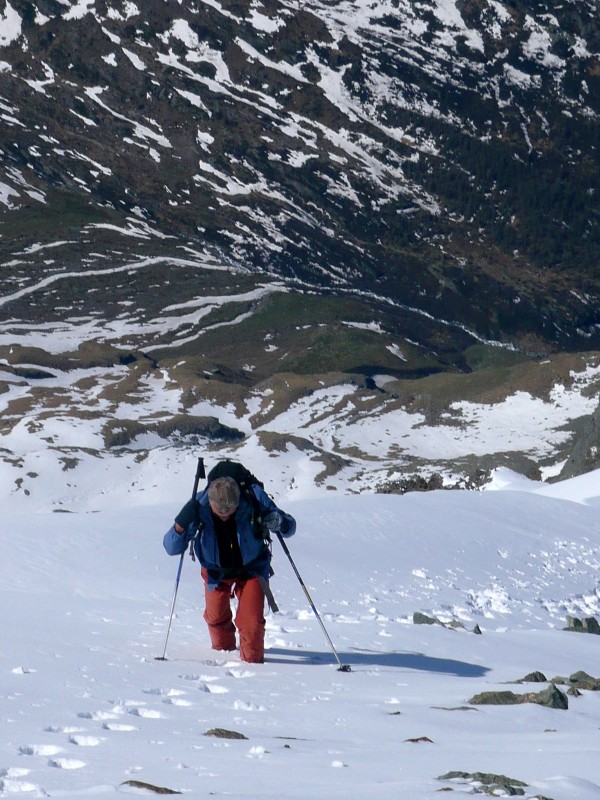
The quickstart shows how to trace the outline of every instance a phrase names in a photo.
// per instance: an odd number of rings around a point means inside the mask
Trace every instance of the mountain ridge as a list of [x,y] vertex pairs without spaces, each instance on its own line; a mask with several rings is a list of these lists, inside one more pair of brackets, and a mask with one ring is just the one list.
[[[594,412],[600,344],[598,245],[598,116],[600,112],[599,3],[479,0],[276,2],[205,2],[93,0],[0,1],[0,364],[7,485],[28,486],[41,441],[52,444],[47,457],[68,465],[119,452],[139,463],[156,447],[188,448],[193,441],[229,455],[232,431],[260,442],[266,454],[293,446],[313,454],[319,484],[340,472],[344,489],[362,490],[415,473],[461,482],[503,464],[535,476],[556,476]],[[523,394],[531,399],[526,413],[545,413],[536,442],[516,423],[497,422],[505,438],[491,440],[480,422],[481,404],[500,415],[520,406]],[[570,471],[596,462],[593,429]],[[370,424],[382,445],[379,453],[361,439]],[[307,417],[298,431],[293,419],[314,404],[317,423]],[[561,396],[574,388],[571,414],[561,411]],[[55,420],[69,418],[82,443]],[[432,448],[423,432],[453,446]]]
[[[71,193],[79,214],[137,218],[147,231],[201,247],[225,262],[274,273],[283,280],[306,282],[317,291],[372,290],[375,295],[475,330],[481,338],[508,342],[526,350],[597,348],[597,230],[598,124],[600,78],[598,4],[569,2],[554,10],[545,2],[378,3],[190,3],[148,1],[143,7],[121,2],[14,2],[4,4],[5,37],[0,52],[7,138],[3,147],[5,198],[17,216],[19,203],[35,203],[58,188]],[[449,347],[462,348],[461,340],[449,335]]]

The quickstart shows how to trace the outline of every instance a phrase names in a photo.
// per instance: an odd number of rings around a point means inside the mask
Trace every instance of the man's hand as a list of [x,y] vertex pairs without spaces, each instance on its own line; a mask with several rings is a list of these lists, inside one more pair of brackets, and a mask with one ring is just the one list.
[[282,522],[282,516],[279,512],[275,511],[266,515],[263,520],[263,529],[270,534],[276,534],[281,532]]
[[200,519],[199,516],[199,507],[196,499],[192,499],[188,501],[175,518],[174,524],[174,528],[177,534],[181,535],[185,533],[191,533],[191,526],[198,527]]

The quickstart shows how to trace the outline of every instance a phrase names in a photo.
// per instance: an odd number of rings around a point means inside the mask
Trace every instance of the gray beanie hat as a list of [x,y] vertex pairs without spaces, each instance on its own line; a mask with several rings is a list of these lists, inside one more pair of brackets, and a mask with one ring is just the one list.
[[212,508],[217,514],[224,515],[230,514],[236,510],[239,504],[240,496],[240,491],[237,483],[232,477],[222,477],[211,482],[208,489],[208,499]]

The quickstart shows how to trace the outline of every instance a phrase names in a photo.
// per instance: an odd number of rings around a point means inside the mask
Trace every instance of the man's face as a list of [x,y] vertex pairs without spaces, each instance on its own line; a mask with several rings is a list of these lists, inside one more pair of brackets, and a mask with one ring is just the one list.
[[212,513],[222,521],[225,521],[231,518],[235,513],[237,509],[230,510],[225,513],[217,511],[211,503],[210,505]]

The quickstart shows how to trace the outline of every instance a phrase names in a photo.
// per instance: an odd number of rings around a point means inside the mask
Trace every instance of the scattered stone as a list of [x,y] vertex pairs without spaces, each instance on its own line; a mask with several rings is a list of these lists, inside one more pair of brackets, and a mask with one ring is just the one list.
[[447,707],[437,706],[433,706],[432,708],[437,710],[456,711],[476,711],[478,710],[470,706]]
[[410,492],[423,492],[436,490],[440,490],[445,488],[442,476],[438,473],[434,473],[427,477],[417,474],[397,480],[388,481],[376,487],[377,493],[384,494],[404,494]]
[[563,685],[568,685],[579,690],[600,691],[600,678],[594,678],[584,671],[577,671],[570,676],[569,678],[558,676],[552,679],[552,683]]
[[600,679],[591,676],[584,671],[578,671],[569,677],[570,684],[580,689],[586,689],[594,691],[600,690]]
[[526,783],[500,774],[486,773],[479,772],[471,773],[459,771],[452,771],[438,777],[438,780],[455,780],[459,779],[470,783],[474,785],[475,793],[484,793],[490,795],[495,795],[500,791],[509,796],[524,795],[524,787],[528,787]]
[[[376,492],[382,494],[405,494],[409,492],[423,492],[437,490],[479,490],[491,481],[492,475],[492,470],[479,468],[474,471],[465,473],[454,483],[450,484],[437,472],[427,476],[415,474],[399,479],[386,481],[376,487]],[[541,480],[539,473],[533,480]]]
[[489,704],[500,705],[508,705],[528,703],[533,703],[552,708],[564,709],[568,709],[568,700],[567,696],[553,685],[547,689],[538,693],[517,694],[511,691],[484,692],[474,696],[469,702],[474,705],[485,705]]
[[590,472],[598,467],[598,460],[600,440],[600,406],[598,406],[591,416],[584,421],[582,429],[576,435],[572,446],[571,452],[560,473],[556,479],[561,480]]
[[583,693],[577,688],[573,686],[568,689],[567,692],[568,695],[576,697],[582,696]]
[[479,625],[477,624],[476,624],[473,629],[473,633],[478,635],[482,635],[482,632]]
[[420,625],[426,625],[443,624],[435,618],[427,616],[423,613],[419,612],[415,612],[413,615],[413,624]]
[[546,707],[567,710],[568,708],[568,697],[555,686],[552,685],[545,690],[537,694],[525,695],[531,699],[527,702],[532,702]]
[[548,682],[547,678],[542,672],[538,671],[533,672],[528,674],[522,678],[513,683],[543,683]]
[[480,693],[472,697],[468,702],[474,705],[486,705],[490,704],[497,705],[508,705],[519,704],[526,701],[522,699],[526,695],[519,695],[511,691],[489,691]]
[[156,794],[169,795],[182,794],[182,792],[163,787],[157,786],[146,782],[135,780],[127,780],[121,783],[122,786],[130,786],[134,788],[143,789]]
[[591,676],[586,672],[582,670],[579,670],[569,676],[569,682],[573,684],[579,684],[600,683],[599,681]]
[[403,740],[406,742],[415,743],[419,743],[423,742],[428,743],[433,743],[433,740],[426,736],[423,736],[415,738],[410,738]]
[[247,737],[242,733],[221,728],[214,728],[205,732],[204,736],[212,736],[225,739],[247,740]]
[[245,434],[239,430],[223,424],[216,417],[206,416],[196,417],[190,414],[180,414],[157,422],[141,422],[137,420],[109,420],[104,426],[102,432],[106,448],[128,447],[137,437],[147,434],[154,434],[163,439],[174,437],[181,441],[191,437],[194,440],[203,439],[227,441],[238,441],[244,438]]
[[463,623],[457,620],[453,620],[447,623],[444,622],[435,617],[431,617],[421,612],[414,612],[413,617],[413,624],[420,625],[439,625],[445,628],[452,629],[464,628],[465,627]]
[[567,615],[567,627],[563,630],[571,631],[595,634],[600,636],[600,625],[594,616],[581,619]]

